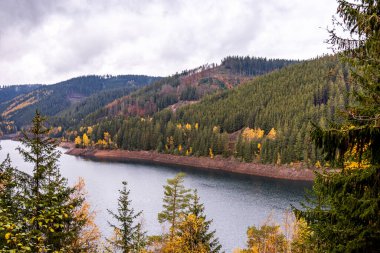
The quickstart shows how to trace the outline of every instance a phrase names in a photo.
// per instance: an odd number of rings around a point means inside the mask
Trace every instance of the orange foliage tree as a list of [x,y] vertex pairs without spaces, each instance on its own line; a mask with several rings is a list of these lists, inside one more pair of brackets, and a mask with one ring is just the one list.
[[[82,205],[74,212],[74,219],[79,223],[85,224],[80,227],[79,236],[72,243],[70,247],[74,252],[98,252],[100,243],[101,235],[100,231],[98,227],[95,222],[96,213],[90,208],[90,204],[85,200]],[[79,178],[79,180],[75,186],[75,191],[72,197],[74,199],[85,199],[87,193],[85,189],[85,182],[83,178]]]

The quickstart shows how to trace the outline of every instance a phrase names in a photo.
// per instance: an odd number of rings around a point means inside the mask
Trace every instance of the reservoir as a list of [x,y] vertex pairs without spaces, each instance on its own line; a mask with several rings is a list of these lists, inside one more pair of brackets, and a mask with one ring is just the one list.
[[[130,198],[135,211],[143,210],[143,223],[148,235],[161,234],[164,228],[157,220],[157,214],[162,210],[163,186],[168,178],[173,178],[178,172],[186,172],[185,187],[197,189],[201,200],[204,204],[207,219],[213,219],[212,228],[216,230],[216,234],[225,251],[229,252],[238,247],[242,248],[246,246],[246,229],[252,225],[261,226],[270,214],[273,220],[281,224],[284,212],[293,205],[297,205],[304,199],[305,189],[311,189],[311,182],[284,180],[242,175],[215,171],[154,165],[89,160],[64,154],[65,149],[59,148],[62,153],[59,163],[62,175],[68,179],[70,185],[75,184],[80,176],[85,180],[88,196],[88,200],[97,214],[96,222],[105,237],[111,233],[106,220],[112,221],[106,209],[116,210],[117,206],[118,191],[121,187],[123,180],[127,181],[130,192]],[[1,140],[0,144],[2,148],[0,152],[0,161],[3,161],[8,152],[11,156],[12,164],[20,170],[31,173],[34,165],[25,163],[22,158],[15,149],[20,143],[15,141],[7,140]]]

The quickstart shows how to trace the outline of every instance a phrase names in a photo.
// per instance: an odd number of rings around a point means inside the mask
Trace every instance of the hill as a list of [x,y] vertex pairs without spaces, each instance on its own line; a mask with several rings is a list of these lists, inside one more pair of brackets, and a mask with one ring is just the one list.
[[[71,123],[76,121],[81,115],[91,112],[115,99],[128,93],[151,83],[159,79],[155,77],[132,75],[108,76],[100,76],[93,75],[89,76],[84,76],[75,78],[52,85],[34,86],[11,86],[0,90],[0,102],[1,100],[0,113],[2,118],[2,122],[9,122],[13,125],[14,130],[30,123],[35,110],[38,108],[42,114],[49,116],[54,116],[60,114],[68,115]],[[19,91],[11,93],[14,89]],[[71,112],[75,111],[75,117]]]
[[276,70],[288,65],[296,63],[297,61],[278,59],[271,59],[252,57],[240,57],[234,56],[223,59],[220,65],[212,64],[207,64],[192,70],[186,70],[181,73],[160,80],[133,93],[115,100],[96,112],[88,116],[84,122],[88,124],[92,124],[102,119],[107,118],[121,116],[125,117],[136,116],[150,116],[170,106],[174,110],[185,105],[194,103],[205,96],[216,93],[217,91],[231,89],[251,79],[256,76]]
[[27,85],[20,85],[4,86],[0,88],[0,104],[1,104],[14,98],[17,96],[27,93],[28,93],[42,86],[43,85],[37,84],[29,84]]
[[[222,155],[226,157],[233,156],[245,162],[255,161],[265,163],[289,163],[302,162],[308,166],[318,164],[321,159],[319,152],[311,145],[310,136],[311,123],[325,125],[332,120],[336,122],[340,120],[339,113],[350,101],[349,94],[351,90],[348,73],[345,67],[340,64],[335,56],[323,57],[290,65],[255,78],[233,89],[219,89],[212,95],[204,96],[200,102],[178,108],[174,111],[170,107],[150,115],[137,113],[135,118],[128,113],[129,118],[122,114],[118,117],[104,119],[100,122],[91,126],[90,138],[104,147],[114,146],[125,149],[136,150],[156,150],[160,152],[183,155],[208,156]],[[65,136],[74,139],[75,133],[71,132]],[[76,135],[82,135],[87,129],[82,128]],[[145,101],[141,101],[143,106],[149,104]],[[128,111],[131,107],[127,106],[123,109]],[[142,89],[149,90],[152,86]],[[132,97],[140,93],[133,93]]]

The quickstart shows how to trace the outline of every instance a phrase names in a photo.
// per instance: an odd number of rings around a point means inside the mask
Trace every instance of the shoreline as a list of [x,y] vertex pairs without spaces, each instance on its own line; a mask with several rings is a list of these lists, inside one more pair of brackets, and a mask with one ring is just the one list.
[[217,157],[213,158],[205,157],[180,156],[176,155],[159,153],[155,151],[139,151],[117,150],[84,149],[76,148],[73,143],[64,142],[60,144],[61,147],[69,149],[65,153],[70,155],[101,160],[107,160],[121,162],[139,162],[184,167],[188,167],[196,169],[204,169],[218,171],[228,172],[246,175],[260,176],[264,177],[297,181],[313,181],[315,176],[312,169],[296,168],[284,165],[275,165],[252,163],[246,163],[238,161],[233,158],[227,158]]

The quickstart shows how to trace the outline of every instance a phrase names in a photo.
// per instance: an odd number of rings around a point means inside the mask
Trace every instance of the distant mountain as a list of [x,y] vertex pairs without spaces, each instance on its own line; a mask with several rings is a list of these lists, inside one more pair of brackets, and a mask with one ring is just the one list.
[[[13,128],[19,128],[30,123],[36,109],[38,109],[43,115],[54,116],[60,113],[70,115],[70,112],[89,113],[117,98],[160,79],[161,78],[138,75],[100,76],[93,75],[89,76],[83,76],[75,78],[52,85],[26,86],[11,86],[0,90],[0,111],[2,122],[7,122],[7,126],[13,124]],[[72,117],[77,120],[80,113]]]
[[181,73],[160,80],[154,83],[128,95],[115,100],[94,113],[89,115],[84,122],[88,124],[92,124],[102,119],[119,116],[146,116],[151,115],[165,108],[170,107],[173,111],[185,105],[195,103],[205,96],[215,94],[217,91],[231,89],[250,80],[256,76],[282,68],[287,65],[297,63],[298,61],[278,59],[271,59],[252,57],[228,57],[223,59],[220,65],[212,64],[208,64],[192,70],[186,70]]
[[1,104],[14,98],[17,96],[27,93],[28,93],[36,89],[41,87],[43,85],[37,84],[31,84],[27,85],[20,85],[4,86],[0,88],[0,104]]

